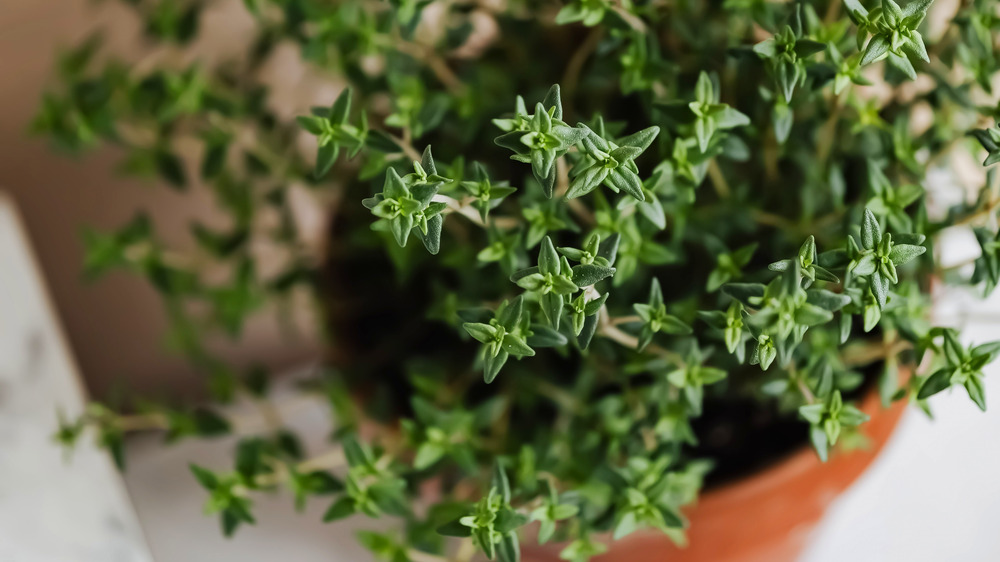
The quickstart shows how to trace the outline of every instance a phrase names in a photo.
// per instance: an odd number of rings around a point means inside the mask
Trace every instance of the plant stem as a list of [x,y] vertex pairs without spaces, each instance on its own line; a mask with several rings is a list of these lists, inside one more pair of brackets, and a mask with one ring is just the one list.
[[421,154],[413,147],[408,137],[409,137],[408,131],[404,131],[405,138],[386,133],[395,143],[399,145],[404,154],[409,158],[415,161],[421,161]]
[[621,324],[641,322],[643,320],[637,315],[631,315],[627,316],[615,317],[611,317],[609,321],[612,326],[616,326]]
[[717,158],[712,158],[709,162],[707,171],[714,189],[721,199],[728,199],[731,195],[731,190],[727,181],[722,171],[717,162]]
[[282,417],[273,403],[269,400],[265,398],[258,398],[254,397],[254,403],[261,415],[265,423],[272,432],[278,432],[284,425]]
[[566,108],[566,121],[571,123],[575,113],[574,96],[584,64],[595,51],[604,35],[604,27],[597,26],[592,29],[587,37],[573,53],[566,66],[562,80],[562,85],[564,104]]
[[[307,473],[319,470],[329,470],[339,468],[346,465],[346,459],[342,449],[336,448],[298,463],[294,466],[294,470],[299,473]],[[275,486],[287,480],[289,475],[288,471],[283,463],[278,462],[274,464],[275,472],[272,474],[265,474],[257,476],[255,479],[256,485],[264,487]]]
[[751,214],[755,221],[762,224],[779,228],[796,232],[801,230],[799,226],[788,219],[779,215],[758,209],[752,209]]
[[569,168],[564,155],[556,159],[557,175],[556,185],[554,191],[554,197],[562,197],[564,202],[570,210],[584,222],[588,226],[592,226],[596,224],[596,220],[589,208],[578,199],[568,199],[564,197],[568,191],[570,186],[569,173]]
[[163,414],[139,414],[133,415],[121,416],[117,418],[117,427],[123,432],[161,429],[166,429],[168,425],[168,420]]
[[[836,138],[837,127],[842,107],[840,96],[834,96],[832,102],[833,108],[827,120],[824,124],[820,134],[820,140],[817,149],[817,158],[824,167],[832,150],[833,145]],[[839,2],[832,3],[839,5]]]
[[1000,206],[1000,198],[997,198],[990,203],[984,208],[972,213],[961,219],[956,221],[952,226],[969,225],[973,224],[982,219],[987,218],[993,214]]
[[346,458],[342,449],[332,449],[326,452],[311,458],[305,460],[299,463],[296,468],[302,472],[309,472],[317,470],[326,470],[338,468],[346,465]]
[[904,340],[897,340],[894,342],[888,342],[876,345],[866,344],[855,346],[849,346],[844,350],[843,357],[843,362],[846,367],[854,367],[866,365],[878,360],[893,356],[901,352],[912,348],[912,344]]
[[448,562],[448,559],[444,557],[428,553],[414,549],[408,549],[406,552],[406,556],[413,562]]
[[644,21],[628,11],[618,4],[615,4],[610,8],[619,16],[631,27],[636,31],[643,34],[647,33],[648,27]]
[[457,97],[465,96],[466,86],[462,81],[451,69],[443,58],[431,47],[401,39],[394,45],[401,51],[426,64],[441,84],[453,95]]
[[815,402],[816,400],[814,395],[806,383],[805,380],[799,377],[797,380],[797,385],[799,389],[807,403],[811,404]]
[[805,401],[810,404],[814,403],[816,400],[815,396],[809,387],[804,378],[799,375],[799,374],[793,361],[784,366],[785,370],[789,373],[789,377],[794,380],[800,393],[802,394]]
[[438,194],[434,196],[433,201],[438,202],[442,202],[449,206],[446,212],[456,213],[465,217],[477,225],[485,228],[490,225],[498,228],[505,229],[515,228],[520,225],[521,221],[514,217],[490,217],[490,224],[483,221],[478,211],[471,206],[471,203],[474,199],[470,197],[460,200],[447,196]]
[[[600,312],[600,319],[597,334],[607,338],[629,348],[638,350],[639,346],[638,338],[621,330],[612,324],[605,305]],[[678,353],[661,347],[654,344],[649,344],[642,351],[646,352],[664,357],[676,365],[681,366],[685,364],[683,357]]]
[[558,386],[547,381],[539,379],[535,383],[535,388],[539,393],[547,396],[555,402],[569,411],[578,411],[582,410],[582,405],[578,399],[569,392]]

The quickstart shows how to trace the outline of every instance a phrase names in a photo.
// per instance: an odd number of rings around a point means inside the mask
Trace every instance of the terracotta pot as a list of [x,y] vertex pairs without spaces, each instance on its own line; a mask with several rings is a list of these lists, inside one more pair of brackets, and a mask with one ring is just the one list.
[[[805,447],[763,471],[739,481],[706,492],[695,505],[684,511],[692,522],[688,531],[689,546],[681,549],[660,532],[641,531],[609,544],[609,552],[594,558],[593,562],[793,562],[803,550],[810,535],[821,519],[827,506],[862,474],[877,456],[895,428],[906,406],[905,400],[897,402],[887,409],[881,407],[877,393],[871,391],[862,401],[860,408],[872,417],[863,427],[871,443],[867,449],[834,454],[827,463],[820,462],[811,448]],[[523,558],[529,562],[558,562],[560,546],[527,545],[523,547]]]

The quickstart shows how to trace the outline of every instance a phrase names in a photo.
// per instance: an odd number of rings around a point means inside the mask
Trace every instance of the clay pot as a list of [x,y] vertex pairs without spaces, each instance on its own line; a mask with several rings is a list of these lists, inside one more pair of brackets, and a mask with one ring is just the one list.
[[[871,445],[866,449],[834,453],[827,463],[820,462],[811,448],[805,447],[761,472],[742,480],[707,491],[696,504],[685,510],[691,524],[688,531],[689,547],[679,548],[660,532],[642,530],[611,544],[606,554],[593,558],[593,562],[793,562],[803,550],[811,533],[820,521],[827,506],[865,471],[881,450],[896,426],[906,406],[905,400],[897,402],[887,409],[881,407],[877,393],[870,391],[858,406],[872,417],[863,427]],[[522,547],[524,560],[531,562],[558,562],[561,546],[526,545]]]

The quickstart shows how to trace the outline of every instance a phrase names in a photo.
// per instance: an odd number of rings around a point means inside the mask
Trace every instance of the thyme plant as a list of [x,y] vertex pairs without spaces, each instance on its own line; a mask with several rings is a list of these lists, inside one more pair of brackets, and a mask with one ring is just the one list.
[[[177,56],[202,34],[203,12],[217,3],[198,0],[126,0],[142,23],[152,62],[136,65],[104,52],[99,34],[60,57],[57,83],[43,99],[34,128],[68,150],[118,146],[124,173],[159,178],[171,189],[210,191],[227,221],[191,224],[196,250],[184,253],[162,242],[153,215],[141,214],[115,232],[86,232],[88,274],[123,268],[145,276],[160,292],[173,323],[170,342],[207,376],[208,405],[138,402],[127,412],[95,403],[79,419],[63,419],[57,440],[70,446],[88,431],[123,464],[123,437],[130,431],[164,431],[167,440],[240,433],[232,467],[191,467],[226,535],[253,521],[257,495],[285,490],[297,505],[326,501],[326,522],[357,514],[398,521],[398,531],[358,535],[379,560],[398,561],[468,560],[477,551],[506,562],[519,560],[520,542],[561,541],[563,560],[582,562],[639,529],[655,529],[683,542],[684,508],[714,474],[738,474],[737,458],[764,464],[771,458],[755,448],[771,428],[795,423],[787,451],[810,442],[821,460],[861,441],[868,415],[853,405],[865,391],[921,406],[934,394],[959,386],[984,410],[983,368],[1000,353],[1000,341],[964,347],[953,329],[932,325],[928,313],[933,285],[964,285],[988,295],[1000,281],[998,133],[996,4],[988,0],[807,0],[794,2],[666,0],[244,0],[256,34],[240,56],[212,65]],[[248,316],[306,292],[325,315],[332,357],[299,389],[329,403],[335,419],[329,451],[307,451],[282,420],[264,368],[240,370],[219,359],[209,342],[216,331],[237,339]],[[276,108],[263,68],[286,47],[297,49],[302,65],[343,89],[323,107]],[[324,253],[309,252],[293,203],[296,191],[313,195],[332,220]],[[971,230],[982,249],[974,263],[942,265],[931,250],[946,229]],[[223,404],[244,396],[261,405],[268,429],[246,435]],[[279,270],[264,272],[260,244],[284,249]],[[747,411],[762,413],[770,425],[746,434]],[[715,427],[736,435],[719,443],[698,429]],[[983,161],[985,172],[961,168],[972,157]],[[964,188],[958,197],[935,196],[955,184]]]

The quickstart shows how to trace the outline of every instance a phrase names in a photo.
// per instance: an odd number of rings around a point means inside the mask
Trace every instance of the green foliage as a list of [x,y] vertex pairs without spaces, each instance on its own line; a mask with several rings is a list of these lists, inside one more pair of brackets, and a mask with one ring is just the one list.
[[530,520],[539,522],[538,543],[543,544],[549,541],[555,533],[557,522],[574,517],[579,513],[579,506],[574,504],[561,502],[551,480],[545,480],[545,485],[548,494],[541,505],[531,512]]
[[494,124],[505,132],[495,139],[496,144],[515,152],[511,158],[531,165],[531,169],[534,176],[542,186],[547,197],[552,198],[556,177],[556,159],[564,155],[589,133],[585,127],[571,127],[562,121],[563,112],[559,86],[554,84],[543,101],[536,104],[534,114],[528,114],[522,97],[518,96],[514,116],[508,119],[495,119]]
[[498,559],[502,562],[520,562],[520,548],[516,529],[524,525],[529,521],[528,517],[512,508],[510,504],[511,488],[504,468],[498,464],[494,470],[488,494],[475,505],[470,513],[443,526],[439,531],[447,536],[471,537],[475,545],[491,560]]
[[994,234],[985,228],[977,227],[974,232],[980,247],[980,257],[976,259],[972,282],[984,282],[985,287],[984,296],[989,296],[1000,282],[1000,233]]
[[880,309],[885,307],[891,285],[898,283],[896,267],[902,265],[923,254],[927,249],[920,245],[924,239],[924,235],[914,234],[904,234],[897,237],[900,242],[914,242],[913,244],[893,242],[891,234],[887,233],[883,236],[878,221],[870,210],[866,208],[861,229],[861,246],[859,247],[854,238],[849,236],[846,251],[847,257],[850,261],[847,267],[847,274],[864,278],[868,281],[868,291],[874,295]]
[[[187,56],[153,56],[137,66],[113,58],[96,35],[58,57],[54,87],[42,99],[32,129],[70,152],[114,145],[121,173],[201,196],[218,210],[191,224],[187,242],[159,234],[157,209],[147,209],[116,230],[84,230],[84,274],[91,279],[120,269],[145,277],[161,295],[171,325],[167,343],[205,376],[205,393],[218,403],[249,400],[265,421],[246,425],[219,406],[154,402],[91,406],[78,417],[61,417],[55,440],[68,449],[89,435],[123,467],[127,434],[158,431],[169,442],[239,433],[232,468],[192,468],[226,534],[255,521],[256,496],[281,490],[298,509],[322,500],[330,523],[353,515],[392,520],[397,529],[359,533],[360,542],[381,561],[446,560],[449,552],[518,561],[522,543],[558,543],[562,560],[583,562],[608,550],[607,538],[651,528],[684,541],[683,507],[694,501],[716,457],[694,428],[740,425],[726,405],[749,404],[752,416],[784,423],[798,420],[822,460],[862,441],[867,417],[853,405],[865,391],[931,408],[934,394],[960,385],[978,407],[986,408],[982,380],[1000,345],[963,346],[957,333],[930,321],[931,288],[945,284],[993,292],[1000,281],[1000,172],[990,167],[981,178],[951,170],[967,151],[988,168],[1000,160],[1000,128],[1000,105],[986,105],[997,70],[995,1],[971,0],[928,18],[930,0],[616,2],[572,0],[548,7],[520,0],[490,6],[427,0],[356,1],[246,0],[253,37],[239,57],[185,63]],[[265,369],[234,367],[217,355],[216,335],[237,340],[250,320],[272,312],[285,319],[304,302],[316,303],[330,335],[330,354],[296,390],[325,399],[335,420],[329,451],[311,451],[284,422]],[[179,55],[206,31],[201,1],[152,0],[126,3],[140,19],[147,43]],[[967,263],[943,267],[932,249],[945,230],[972,232],[981,252]],[[311,109],[266,77],[289,51],[302,57],[301,98],[329,104]],[[960,183],[968,198],[949,204],[934,196],[943,176]],[[747,450],[762,455],[770,432],[748,436]],[[329,225],[310,224],[311,211],[329,215]]]
[[616,498],[616,514],[613,533],[616,540],[626,536],[641,528],[648,527],[663,530],[682,528],[686,525],[671,501],[669,490],[671,473],[667,470],[673,460],[667,456],[660,456],[653,459],[639,458],[629,459],[625,466],[616,471],[613,487]]
[[917,75],[912,63],[913,59],[930,62],[923,38],[918,29],[924,19],[933,0],[912,0],[902,8],[892,0],[882,0],[881,5],[869,11],[864,8],[858,0],[845,0],[848,12],[858,28],[857,39],[858,49],[864,47],[860,65],[864,66],[887,58],[891,65],[901,71],[910,79],[916,79]]
[[963,347],[958,341],[957,333],[950,329],[940,330],[943,334],[942,350],[944,358],[944,366],[935,371],[924,380],[917,395],[917,399],[925,399],[952,386],[963,386],[971,399],[981,410],[986,411],[986,404],[983,383],[983,368],[995,359],[1000,352],[1000,342],[993,342],[967,348]]
[[807,72],[806,64],[808,58],[825,49],[823,44],[804,37],[799,7],[797,6],[791,22],[783,27],[772,37],[753,46],[753,50],[766,64],[774,82],[776,89],[781,95],[785,103],[790,103],[796,87],[805,84]]
[[1000,161],[1000,132],[994,127],[989,129],[977,129],[970,132],[988,152],[987,156],[983,163],[984,166],[990,166]]
[[305,130],[317,137],[318,147],[316,159],[315,176],[320,179],[327,174],[339,156],[342,147],[349,149],[349,156],[353,158],[364,146],[367,134],[367,124],[363,114],[361,127],[356,127],[348,123],[351,103],[351,89],[344,89],[330,108],[313,108],[311,115],[297,117],[298,124]]
[[434,255],[439,251],[443,220],[441,213],[447,207],[446,203],[432,201],[446,178],[438,177],[429,146],[425,151],[421,161],[413,163],[414,172],[401,177],[393,168],[388,168],[382,192],[363,201],[364,206],[372,211],[380,220],[373,228],[386,224],[399,246],[406,246],[410,233],[415,233],[422,241],[429,252]]
[[810,440],[822,460],[826,460],[829,454],[829,450],[836,444],[843,428],[853,428],[868,420],[868,416],[853,406],[844,404],[840,391],[834,391],[826,402],[805,405],[799,408],[799,415],[810,424]]
[[690,328],[678,318],[667,313],[659,280],[654,278],[652,282],[649,297],[646,303],[638,303],[633,306],[643,324],[639,337],[637,350],[641,351],[651,342],[655,334],[662,332],[669,334],[686,334],[691,332]]
[[[483,345],[484,382],[491,383],[512,354],[518,358],[535,355],[534,351],[527,343],[527,338],[531,335],[530,326],[530,316],[523,313],[524,306],[523,297],[520,296],[509,302],[505,301],[497,310],[495,316],[486,323],[466,322],[463,326],[466,332]],[[570,280],[565,282],[571,284]]]
[[254,524],[257,520],[251,515],[252,502],[242,489],[240,476],[236,473],[229,475],[220,475],[191,463],[190,469],[201,486],[209,492],[210,496],[205,505],[205,514],[220,514],[222,528],[224,535],[231,536],[240,524]]
[[574,166],[570,172],[572,180],[566,196],[572,198],[583,196],[602,184],[616,193],[622,191],[640,201],[646,201],[635,160],[652,144],[659,132],[659,128],[654,126],[615,140],[609,139],[604,131],[603,122],[599,122],[598,133],[581,125],[586,134],[580,141],[580,150],[582,157]]

